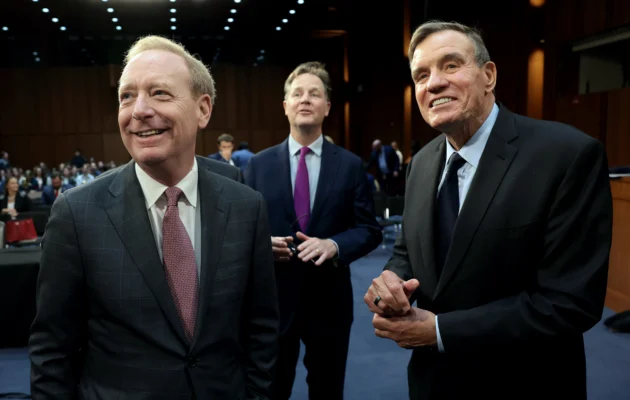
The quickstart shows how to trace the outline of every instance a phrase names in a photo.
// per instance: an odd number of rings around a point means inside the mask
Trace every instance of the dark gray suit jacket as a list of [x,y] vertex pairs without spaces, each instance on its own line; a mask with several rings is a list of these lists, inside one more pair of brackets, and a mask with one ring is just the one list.
[[102,176],[90,183],[61,194],[54,204],[43,242],[43,253],[37,289],[37,312],[30,336],[31,386],[33,399],[227,399],[267,399],[276,355],[278,324],[278,308],[266,205],[261,195],[235,180],[240,178],[240,171],[232,166],[198,157],[199,186],[202,227],[202,257],[197,325],[192,344],[187,341],[168,286],[150,225],[143,195],[132,162]]
[[612,232],[612,203],[604,147],[600,142],[567,125],[523,117],[501,107],[455,226],[452,243],[440,277],[435,271],[434,214],[437,189],[445,160],[445,140],[443,134],[425,146],[414,158],[409,168],[402,233],[395,246],[393,256],[386,267],[406,280],[415,277],[421,283],[415,294],[418,307],[438,313],[438,323],[445,350],[443,354],[424,348],[415,349],[408,368],[411,399],[460,399],[478,396],[488,399],[586,398],[585,359],[582,334],[600,320],[606,292],[608,261]]

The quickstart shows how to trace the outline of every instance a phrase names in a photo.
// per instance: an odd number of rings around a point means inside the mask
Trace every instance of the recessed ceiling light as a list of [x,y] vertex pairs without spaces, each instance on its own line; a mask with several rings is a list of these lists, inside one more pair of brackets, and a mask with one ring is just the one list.
[[65,31],[66,29],[66,27],[65,26],[61,26],[60,29],[61,31]]
[[229,11],[233,14],[234,14],[238,11],[236,9],[232,9]]
[[291,14],[295,14],[295,10],[291,9],[293,10],[289,10],[290,15]]
[[56,23],[60,20],[58,18],[54,17],[53,19],[52,17],[52,22]]
[[171,26],[171,30],[176,30],[176,26]]
[[170,18],[171,23],[172,22],[176,22],[176,18],[172,17],[174,18]]
[[107,12],[112,13],[114,12],[114,9],[113,8],[109,8],[108,7]]
[[227,31],[231,29],[230,28],[229,26],[225,26],[224,29],[225,30]]
[[279,27],[278,25],[276,28],[277,31],[280,31],[281,29],[280,25]]
[[240,0],[234,0],[235,3],[239,3],[242,1]]
[[8,31],[8,27],[7,26],[3,26],[2,29],[4,31]]
[[175,2],[177,1],[175,0],[170,0],[170,2],[174,3]]
[[235,20],[233,18],[229,18],[226,20],[230,23],[231,23]]
[[112,22],[118,22],[118,18],[114,17],[113,19],[112,17]]
[[40,60],[39,56],[38,58],[37,56],[35,59],[35,62],[39,62]]
[[121,29],[122,31],[122,27],[120,26],[116,26],[116,30],[120,31]]
[[47,13],[49,12],[49,9],[48,8],[44,8],[43,7],[42,12]]
[[32,53],[34,55],[32,56],[37,56],[38,55],[38,51],[37,53],[36,51]]
[[103,2],[107,2],[109,0],[102,0]]
[[38,2],[40,0],[33,0],[33,2]]
[[265,53],[265,50],[263,49],[261,49],[260,53],[263,54]]
[[176,13],[176,9],[175,8],[171,8],[173,9],[170,9],[171,14],[172,13]]
[[304,0],[297,0],[297,3],[300,4],[304,4]]
[[288,21],[288,19],[284,18],[286,19],[282,19],[283,24],[284,23],[287,23]]

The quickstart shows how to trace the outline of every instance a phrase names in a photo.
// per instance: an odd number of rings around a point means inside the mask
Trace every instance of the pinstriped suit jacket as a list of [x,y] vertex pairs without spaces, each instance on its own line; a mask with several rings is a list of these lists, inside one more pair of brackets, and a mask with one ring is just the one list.
[[267,399],[273,364],[275,360],[278,323],[278,310],[267,211],[262,196],[239,182],[240,172],[230,165],[198,157],[200,202],[202,226],[202,255],[199,302],[196,330],[191,344],[187,341],[166,281],[150,225],[142,191],[136,176],[133,162],[100,177],[91,183],[62,193],[54,204],[43,242],[43,252],[37,290],[37,311],[30,337],[32,399]]

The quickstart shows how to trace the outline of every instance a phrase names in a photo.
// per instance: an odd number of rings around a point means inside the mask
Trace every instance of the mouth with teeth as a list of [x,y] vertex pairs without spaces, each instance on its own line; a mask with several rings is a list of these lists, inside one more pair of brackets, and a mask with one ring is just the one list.
[[153,129],[151,130],[144,131],[138,132],[133,133],[138,137],[145,138],[159,135],[166,131],[166,129]]
[[454,100],[455,99],[448,97],[444,97],[446,98],[441,98],[433,101],[430,106],[431,108],[444,104],[448,103]]

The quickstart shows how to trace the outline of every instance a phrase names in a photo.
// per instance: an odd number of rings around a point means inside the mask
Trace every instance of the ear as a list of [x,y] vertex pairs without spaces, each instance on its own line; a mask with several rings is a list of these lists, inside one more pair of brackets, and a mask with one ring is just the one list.
[[213,107],[212,103],[211,98],[208,94],[204,94],[198,99],[197,104],[198,102],[197,108],[198,128],[199,130],[204,129],[207,125],[210,119]]
[[491,93],[494,89],[496,85],[497,75],[497,69],[495,63],[489,60],[483,67],[483,73],[486,81],[485,84],[485,89],[486,93]]
[[327,103],[327,107],[325,115],[327,117],[329,114],[331,107],[331,103],[329,100]]
[[287,108],[287,102],[285,99],[283,102],[283,106],[285,113],[285,115],[288,115]]

